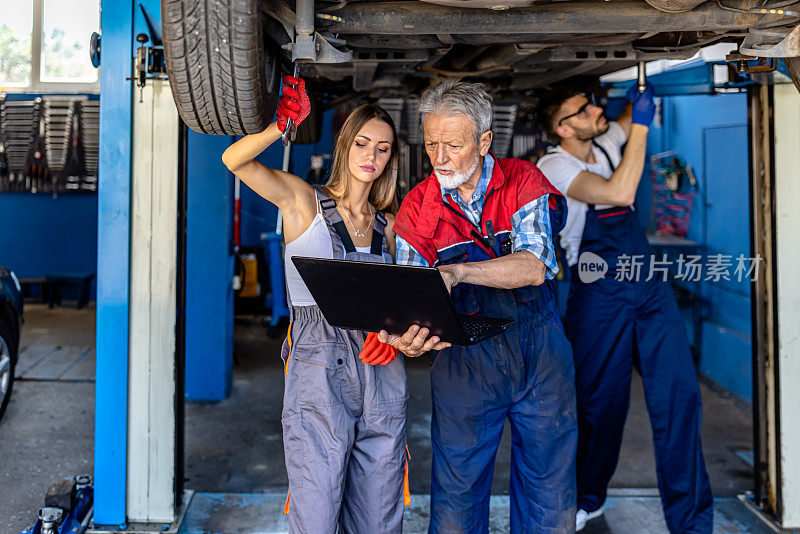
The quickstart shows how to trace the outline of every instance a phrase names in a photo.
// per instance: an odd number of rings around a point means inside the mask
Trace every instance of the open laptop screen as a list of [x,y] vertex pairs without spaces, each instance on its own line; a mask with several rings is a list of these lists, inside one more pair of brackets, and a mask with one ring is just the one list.
[[298,257],[291,258],[303,280],[328,323],[336,327],[377,332],[382,329],[394,334],[403,334],[413,323],[429,328],[431,333],[450,343],[465,344],[465,335],[438,270],[434,268],[396,265],[390,264]]

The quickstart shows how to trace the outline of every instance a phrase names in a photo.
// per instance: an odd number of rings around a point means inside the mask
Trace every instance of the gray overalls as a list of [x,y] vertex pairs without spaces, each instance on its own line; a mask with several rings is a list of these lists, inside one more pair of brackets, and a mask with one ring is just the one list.
[[[290,532],[316,534],[335,533],[339,524],[342,533],[365,534],[401,532],[404,500],[404,472],[406,456],[406,414],[408,394],[406,375],[401,354],[385,367],[365,364],[357,357],[365,340],[366,332],[332,327],[326,322],[317,306],[291,307],[291,325],[288,339],[284,342],[282,354],[286,367],[286,377],[282,420],[286,466],[289,480],[288,508]],[[384,237],[385,217],[379,211],[375,218],[371,251],[367,253],[357,252],[334,202],[320,188],[316,191],[333,245],[333,258],[357,261],[392,262]]]

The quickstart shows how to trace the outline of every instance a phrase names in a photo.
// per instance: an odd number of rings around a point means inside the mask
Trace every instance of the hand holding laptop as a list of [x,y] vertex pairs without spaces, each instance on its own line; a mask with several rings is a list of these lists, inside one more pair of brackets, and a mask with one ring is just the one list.
[[444,266],[440,269],[435,268],[318,258],[295,257],[291,259],[326,320],[332,326],[381,333],[380,341],[389,344],[412,358],[431,350],[441,350],[454,344],[467,345],[478,343],[502,332],[512,323],[511,319],[458,314],[448,292],[450,288],[463,281],[464,269],[454,266]]
[[437,267],[441,275],[443,281],[447,289],[448,293],[452,293],[452,288],[460,283],[462,276],[461,271],[458,264],[451,264],[449,265],[444,265]]
[[440,341],[438,336],[428,337],[429,332],[428,328],[421,328],[417,325],[413,325],[401,336],[389,334],[384,330],[379,331],[378,338],[381,342],[390,344],[408,357],[417,357],[431,350],[440,350],[450,347],[451,343]]

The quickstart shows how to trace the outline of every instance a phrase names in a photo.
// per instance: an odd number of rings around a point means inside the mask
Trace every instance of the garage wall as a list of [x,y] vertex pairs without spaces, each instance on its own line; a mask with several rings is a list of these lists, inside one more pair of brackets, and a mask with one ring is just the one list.
[[[48,194],[14,193],[0,193],[0,264],[11,268],[21,278],[43,277],[51,273],[87,274],[97,272],[97,195],[90,193],[67,193],[55,198]],[[10,93],[5,96],[10,100],[31,100],[45,95],[38,93]],[[99,99],[99,94],[70,94],[76,97],[84,96],[91,100]],[[91,282],[91,300],[96,300],[96,279]]]
[[[51,273],[95,273],[97,265],[97,196],[93,194],[66,194],[54,199],[51,195],[22,193],[1,193],[0,198],[0,264],[13,269],[20,278],[33,277],[43,277]],[[95,299],[95,283],[93,279],[91,299]]]
[[[660,126],[652,127],[648,139],[648,154],[675,149],[679,156],[692,166],[700,187],[692,212],[688,239],[704,244],[706,255],[719,254],[732,256],[735,269],[735,258],[740,254],[750,256],[749,204],[749,156],[747,138],[747,117],[746,94],[723,94],[714,96],[701,95],[662,98],[662,118]],[[750,305],[750,283],[733,281],[703,281],[698,289],[704,302],[704,317],[697,341],[700,347],[700,372],[742,398],[750,401],[752,392]],[[637,199],[641,221],[645,226],[650,222],[652,191],[648,161]],[[686,328],[692,338],[694,333],[689,322]]]

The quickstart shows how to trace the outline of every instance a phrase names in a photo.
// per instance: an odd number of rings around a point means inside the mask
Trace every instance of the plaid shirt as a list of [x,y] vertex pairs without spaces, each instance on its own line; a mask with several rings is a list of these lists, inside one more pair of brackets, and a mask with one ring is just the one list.
[[[553,279],[559,271],[552,240],[549,211],[549,195],[545,194],[523,206],[511,216],[512,229],[511,233],[512,243],[512,252],[527,250],[544,263],[546,270],[546,279]],[[485,157],[481,176],[468,205],[464,202],[455,190],[442,188],[442,197],[446,203],[448,194],[456,202],[474,225],[479,226],[487,188],[494,169],[494,159],[488,153]],[[396,263],[404,265],[429,266],[425,258],[400,236],[396,235]]]

